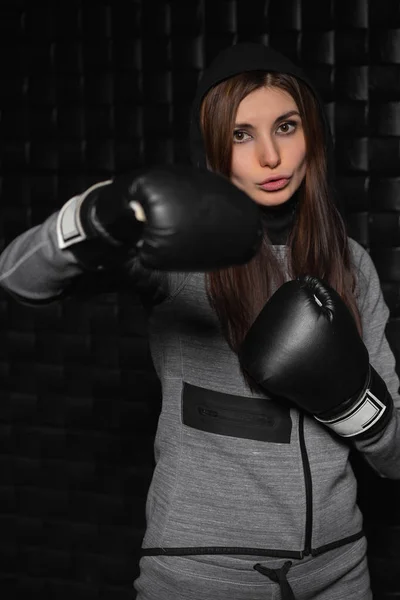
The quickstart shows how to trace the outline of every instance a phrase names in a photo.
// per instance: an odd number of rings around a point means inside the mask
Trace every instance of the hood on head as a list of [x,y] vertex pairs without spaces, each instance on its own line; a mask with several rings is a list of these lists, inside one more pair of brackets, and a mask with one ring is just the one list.
[[218,83],[242,72],[255,71],[265,71],[285,73],[294,76],[307,84],[314,94],[320,107],[325,130],[325,135],[329,161],[332,153],[332,140],[329,125],[322,101],[314,87],[299,67],[286,57],[270,47],[258,43],[246,42],[234,45],[223,50],[212,62],[204,72],[199,82],[192,107],[190,130],[190,151],[192,164],[199,168],[206,168],[206,156],[200,126],[200,109],[203,98],[210,89]]

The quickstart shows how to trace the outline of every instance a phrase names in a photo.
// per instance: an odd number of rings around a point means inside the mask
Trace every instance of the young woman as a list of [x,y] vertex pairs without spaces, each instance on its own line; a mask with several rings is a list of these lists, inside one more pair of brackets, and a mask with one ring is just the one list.
[[[143,543],[140,575],[135,584],[138,600],[230,600],[371,598],[362,516],[356,504],[356,480],[349,461],[350,448],[356,448],[383,477],[400,478],[399,383],[384,331],[389,314],[372,261],[359,244],[348,238],[334,202],[331,139],[321,100],[301,71],[283,56],[260,44],[239,44],[224,51],[205,72],[195,98],[191,131],[192,160],[200,175],[193,185],[193,172],[158,174],[127,185],[105,182],[72,200],[42,225],[18,237],[0,256],[0,280],[7,291],[27,301],[56,298],[71,289],[71,281],[88,270],[116,270],[133,282],[149,311],[149,334],[154,365],[162,383],[163,401],[155,443],[156,465],[147,500],[147,529]],[[245,193],[262,216],[263,238],[260,243],[258,221],[242,197],[231,203],[229,187],[215,195],[216,180],[203,180],[206,171]],[[314,277],[312,289],[302,280],[300,293],[307,289],[307,304],[290,285],[302,275]],[[361,393],[349,379],[365,367],[370,375]],[[326,389],[315,383],[314,361],[320,360],[325,370]],[[368,419],[364,416],[374,380],[376,413]],[[320,342],[328,336],[320,321],[333,326],[335,347]],[[309,315],[310,297],[314,307],[324,308],[315,323]],[[275,358],[279,353],[280,378],[276,376]],[[162,212],[169,216],[162,223],[156,222]],[[286,393],[288,379],[294,389]],[[273,344],[273,356],[265,358]],[[298,390],[307,392],[299,399]]]

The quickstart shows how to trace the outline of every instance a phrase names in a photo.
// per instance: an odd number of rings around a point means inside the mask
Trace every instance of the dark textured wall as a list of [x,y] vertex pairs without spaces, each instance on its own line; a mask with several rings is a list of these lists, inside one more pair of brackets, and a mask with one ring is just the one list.
[[[387,335],[400,365],[400,9],[398,0],[281,0],[241,2],[232,0],[162,1],[60,0],[53,2],[2,0],[0,7],[0,249],[22,231],[38,223],[89,184],[130,168],[188,160],[186,141],[190,103],[202,67],[220,48],[238,41],[265,41],[301,62],[322,91],[336,139],[339,186],[347,213],[350,233],[369,250],[378,269],[391,314]],[[20,305],[0,292],[0,598],[26,598],[37,592],[40,599],[133,599],[132,582],[138,571],[138,554],[144,529],[144,502],[153,467],[152,443],[159,409],[159,387],[148,353],[145,316],[134,295],[102,293],[95,298],[79,296],[62,303],[36,309]],[[400,485],[396,482],[378,479],[359,464],[360,502],[365,514],[375,598],[379,600],[400,598]]]

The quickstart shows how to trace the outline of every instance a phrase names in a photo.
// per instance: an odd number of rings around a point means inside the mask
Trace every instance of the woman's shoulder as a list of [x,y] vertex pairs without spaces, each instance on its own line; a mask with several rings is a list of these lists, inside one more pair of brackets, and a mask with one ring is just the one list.
[[[351,256],[351,260],[356,278],[356,295],[359,307],[362,311],[367,310],[369,306],[375,306],[381,301],[382,293],[380,278],[374,263],[367,249],[363,247],[360,243],[349,237],[349,247]],[[386,308],[383,308],[384,313],[386,317]]]
[[356,271],[360,272],[366,276],[375,275],[376,271],[373,261],[367,249],[359,242],[354,239],[355,238],[348,237],[348,241],[351,260],[352,264]]
[[353,238],[351,237],[347,237],[350,251],[353,257],[363,258],[366,253],[368,256],[368,252],[362,244]]

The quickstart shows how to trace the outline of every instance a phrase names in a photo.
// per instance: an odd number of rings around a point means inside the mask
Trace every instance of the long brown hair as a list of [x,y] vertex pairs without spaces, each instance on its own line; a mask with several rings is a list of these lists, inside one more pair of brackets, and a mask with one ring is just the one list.
[[[339,294],[350,310],[361,334],[361,321],[354,294],[356,281],[351,265],[347,236],[343,220],[334,203],[328,181],[326,140],[321,112],[314,94],[305,83],[287,74],[267,73],[263,71],[255,71],[240,74],[218,84],[209,91],[202,102],[200,121],[209,168],[230,178],[234,126],[237,109],[243,98],[253,91],[264,86],[280,88],[292,96],[299,110],[305,135],[307,168],[306,175],[298,191],[299,199],[294,223],[288,239],[288,262],[286,266],[280,263],[265,232],[264,240],[256,256],[247,264],[206,273],[206,288],[209,301],[216,312],[223,332],[230,347],[236,354],[253,321],[275,289],[287,279],[306,274],[316,276],[328,282]],[[247,374],[242,372],[250,388],[255,389]]]

